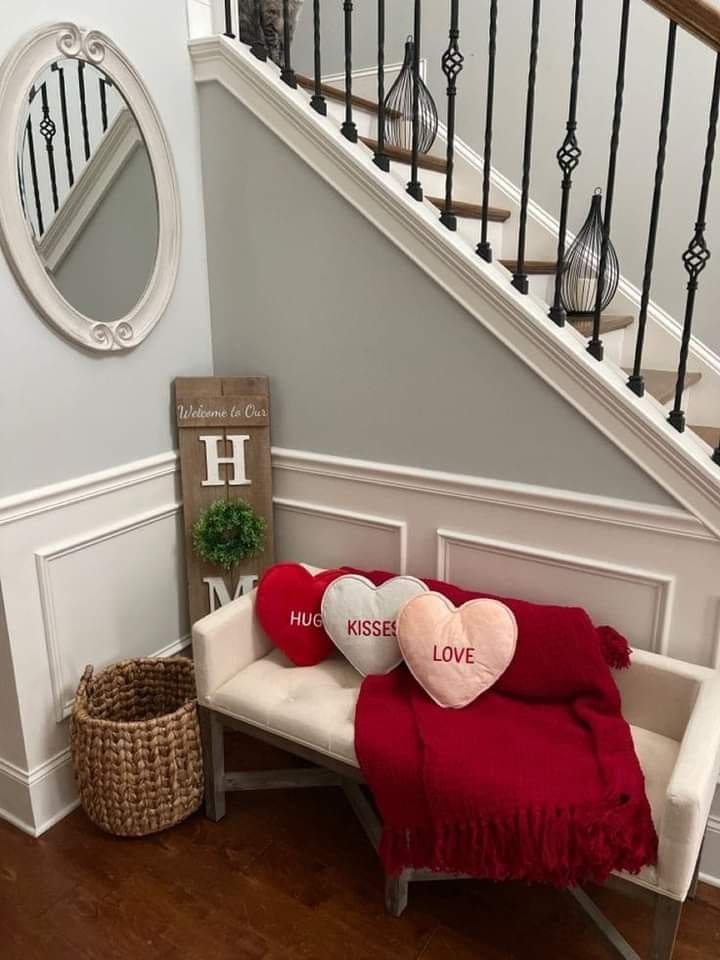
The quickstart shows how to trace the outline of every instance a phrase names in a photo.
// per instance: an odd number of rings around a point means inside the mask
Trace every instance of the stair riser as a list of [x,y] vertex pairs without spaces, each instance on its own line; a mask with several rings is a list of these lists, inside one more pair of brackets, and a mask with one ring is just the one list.
[[[473,246],[477,245],[480,239],[481,231],[481,221],[477,219],[464,218],[460,217],[457,222],[457,233]],[[497,222],[488,222],[488,238],[494,255],[501,256],[504,234],[504,224]],[[438,210],[438,217],[440,214],[440,210]]]

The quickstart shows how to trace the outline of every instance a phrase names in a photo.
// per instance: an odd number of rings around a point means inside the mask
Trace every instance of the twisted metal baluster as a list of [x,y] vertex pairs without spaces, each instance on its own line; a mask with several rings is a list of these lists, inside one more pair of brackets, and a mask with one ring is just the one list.
[[601,316],[611,223],[614,194],[617,156],[622,115],[629,18],[629,0],[623,0],[614,109],[607,184],[605,195],[605,205],[603,221],[603,230],[597,281],[596,299],[593,320],[593,333],[587,347],[588,352],[600,362],[603,358],[604,352],[600,334]]
[[313,33],[314,55],[314,92],[310,102],[311,107],[322,116],[327,116],[327,107],[325,98],[322,93],[321,48],[320,0],[313,0]]
[[549,316],[559,327],[565,324],[565,311],[561,302],[561,292],[565,253],[570,195],[572,183],[572,175],[579,163],[582,152],[579,147],[576,136],[577,122],[577,107],[582,38],[583,0],[576,0],[573,52],[571,75],[570,97],[565,140],[556,154],[563,176],[561,187],[561,206],[559,226],[555,282],[553,304],[549,311]]
[[[255,25],[254,36],[250,48],[250,52],[258,59],[266,62],[268,53],[263,24],[262,9],[262,0],[255,0],[254,9],[254,15]],[[239,5],[242,1],[243,0],[239,0]],[[238,27],[238,35],[240,31]]]
[[689,278],[687,286],[687,296],[673,410],[669,413],[668,421],[681,433],[685,427],[685,416],[682,410],[682,399],[684,391],[696,293],[698,288],[698,279],[710,258],[710,253],[705,242],[706,216],[715,146],[720,98],[720,53],[716,58],[716,63],[700,196],[694,234],[682,257],[684,266]]
[[291,65],[291,28],[289,8],[289,0],[283,0],[283,52],[281,74],[281,78],[290,88],[297,88],[297,83],[295,73]]
[[39,131],[45,141],[54,212],[58,212],[59,207],[57,181],[53,142],[57,131],[56,125],[50,115],[47,91],[47,85],[44,81],[41,87],[41,96],[42,118],[39,125]]
[[87,110],[86,95],[84,72],[86,66],[85,61],[81,60],[78,63],[78,85],[81,110],[81,115],[83,138],[85,160],[89,161],[91,153]]
[[61,108],[61,115],[63,126],[64,147],[69,188],[74,185],[74,174],[67,104],[67,97],[64,68],[56,62],[52,64],[51,69],[57,72],[60,104]]
[[352,85],[352,19],[353,5],[352,0],[344,0],[343,8],[344,12],[345,72],[345,119],[341,128],[341,133],[351,142],[357,142],[358,137],[357,128],[353,120]]
[[390,168],[390,162],[388,157],[385,153],[385,35],[386,28],[385,19],[385,0],[378,0],[378,59],[377,63],[378,71],[378,125],[377,148],[374,154],[374,162],[383,172],[388,172]]
[[[26,127],[26,135],[32,182],[38,232],[41,237],[44,233],[44,225],[41,199],[39,185],[31,117],[28,116]],[[30,103],[36,91],[32,87]]]
[[442,57],[442,69],[448,81],[447,93],[448,103],[445,205],[439,220],[444,226],[453,231],[457,229],[457,218],[452,208],[455,141],[455,130],[457,78],[463,68],[464,58],[459,48],[459,0],[451,0],[451,15],[449,35],[450,44]]
[[628,387],[639,397],[644,395],[644,383],[641,368],[653,269],[657,230],[662,192],[668,128],[670,112],[677,25],[671,21],[669,25],[666,59],[664,87],[654,185],[641,300],[633,368],[632,372],[627,382]]
[[415,0],[414,8],[413,49],[412,81],[413,85],[412,96],[412,139],[411,178],[407,185],[407,192],[418,201],[423,201],[423,191],[419,178],[418,168],[419,140],[419,97],[421,30],[421,0]]
[[234,39],[235,35],[232,30],[232,21],[231,0],[225,0],[224,4],[225,22],[225,29],[224,36]]
[[487,86],[485,131],[484,140],[483,181],[481,239],[476,249],[476,253],[488,262],[492,262],[492,250],[488,238],[488,219],[492,148],[492,131],[494,98],[496,46],[497,26],[497,0],[491,0],[490,5]]
[[524,142],[521,205],[519,222],[518,253],[516,267],[512,280],[513,286],[525,295],[529,292],[529,285],[525,267],[525,253],[530,181],[530,171],[532,156],[532,142],[534,114],[535,87],[539,38],[540,0],[533,0],[530,49]]

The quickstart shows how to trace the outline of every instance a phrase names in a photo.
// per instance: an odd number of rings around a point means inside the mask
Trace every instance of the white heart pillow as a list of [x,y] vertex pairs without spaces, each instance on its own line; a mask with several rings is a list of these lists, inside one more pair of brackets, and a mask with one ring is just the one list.
[[325,630],[335,645],[362,676],[388,673],[400,664],[402,657],[397,641],[396,630],[397,613],[406,601],[428,590],[425,584],[411,576],[400,576],[392,578],[378,587],[362,575],[349,574],[333,581],[324,592],[321,609]]

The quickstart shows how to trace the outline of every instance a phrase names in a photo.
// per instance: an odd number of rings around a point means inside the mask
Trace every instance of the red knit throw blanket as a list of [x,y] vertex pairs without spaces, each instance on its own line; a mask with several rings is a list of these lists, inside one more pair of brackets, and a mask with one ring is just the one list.
[[[566,887],[590,881],[603,882],[613,869],[635,872],[656,861],[657,838],[629,728],[621,714],[619,694],[607,665],[628,665],[628,644],[610,628],[595,628],[584,610],[504,599],[517,618],[519,633],[515,659],[496,685],[464,710],[440,709],[422,690],[403,665],[387,676],[370,676],[363,682],[356,710],[355,743],[360,766],[379,807],[384,825],[380,852],[387,873],[396,874],[409,866],[496,880],[515,879]],[[444,583],[426,581],[431,588],[446,595],[456,606],[484,594],[466,592]],[[389,575],[377,572],[368,575],[377,584]]]

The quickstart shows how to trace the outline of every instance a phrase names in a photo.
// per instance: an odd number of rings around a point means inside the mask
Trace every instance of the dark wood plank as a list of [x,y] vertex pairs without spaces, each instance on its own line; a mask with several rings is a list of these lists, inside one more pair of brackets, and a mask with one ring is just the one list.
[[[565,893],[549,889],[471,881],[417,883],[411,886],[408,910],[398,920],[384,911],[382,869],[341,789],[229,794],[226,819],[215,825],[198,814],[177,827],[153,837],[125,840],[102,834],[79,809],[37,841],[0,822],[0,924],[3,960],[250,960],[368,960],[469,960],[480,956],[489,960],[604,960],[606,948]],[[720,954],[720,891],[701,883],[696,900],[685,907],[674,960],[707,960]],[[593,897],[642,956],[649,950],[652,909],[611,889],[592,890]],[[227,736],[228,768],[255,769],[304,765],[274,748],[230,732]]]
[[[543,260],[526,260],[524,266],[525,272],[529,275],[551,275],[555,274],[555,262]],[[503,259],[499,261],[507,270],[515,272],[517,265],[517,260],[513,259]]]
[[[354,107],[367,112],[375,114],[378,112],[378,102],[352,93],[351,98]],[[322,95],[329,99],[344,103],[346,98],[344,89],[330,85],[322,82],[321,87]],[[299,74],[295,74],[299,86],[307,90],[314,91],[314,82],[313,78]],[[386,115],[391,116],[399,115],[397,111],[386,111]]]
[[[459,218],[472,219],[481,219],[483,214],[483,205],[464,201],[453,201],[453,210]],[[511,212],[505,209],[494,207],[488,207],[488,220],[494,222],[505,222],[510,218]],[[429,202],[438,208],[443,209],[445,205],[445,199],[442,197],[428,197]]]
[[[418,166],[421,168],[431,170],[438,172],[445,173],[447,168],[446,161],[442,158],[430,155],[420,155],[418,158]],[[409,165],[411,161],[411,152],[401,148],[385,145],[385,154],[393,161]],[[377,149],[377,141],[373,139],[364,137],[360,137],[361,142],[374,151]]]
[[[651,369],[642,371],[647,392],[662,404],[667,403],[673,399],[677,380],[677,373],[670,370],[661,370]],[[687,372],[684,385],[686,390],[698,382],[702,375],[698,372]],[[631,370],[625,370],[629,374]]]
[[[634,316],[628,316],[602,315],[601,320],[600,331],[601,335],[631,326],[634,322]],[[593,318],[578,318],[568,317],[568,323],[574,327],[580,334],[586,337],[591,337],[593,326]]]

